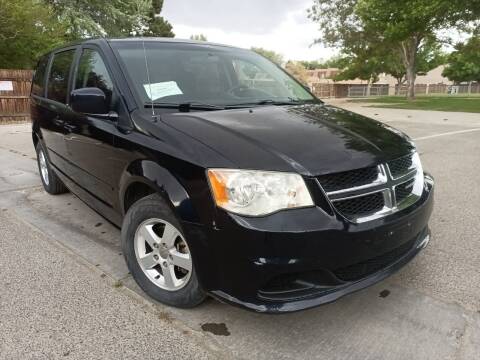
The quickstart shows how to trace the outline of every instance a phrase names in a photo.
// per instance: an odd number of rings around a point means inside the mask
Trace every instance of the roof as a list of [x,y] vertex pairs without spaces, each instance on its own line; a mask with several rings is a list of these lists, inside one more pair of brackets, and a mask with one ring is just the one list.
[[191,44],[209,46],[213,46],[231,48],[233,49],[246,50],[244,49],[228,45],[210,42],[187,39],[183,39],[163,37],[136,37],[114,38],[106,38],[98,37],[96,38],[89,38],[66,43],[50,50],[42,55],[43,56],[64,48],[84,44],[95,44],[111,42],[139,42],[143,41],[150,42],[180,43],[185,44]]
[[127,37],[123,38],[105,38],[104,40],[111,42],[138,42],[142,41],[155,42],[181,43],[183,43],[200,45],[221,46],[223,47],[238,48],[233,46],[224,44],[202,41],[187,39],[183,39],[164,37]]

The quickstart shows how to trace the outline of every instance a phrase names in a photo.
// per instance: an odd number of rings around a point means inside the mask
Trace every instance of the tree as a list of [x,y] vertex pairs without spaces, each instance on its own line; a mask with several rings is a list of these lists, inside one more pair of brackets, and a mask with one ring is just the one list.
[[122,37],[135,35],[156,36],[173,36],[171,25],[162,18],[159,14],[163,4],[163,0],[111,0],[107,1],[99,0],[42,0],[47,4],[51,6],[59,20],[67,24],[67,29],[66,36],[68,40],[73,40],[90,37],[106,36],[107,37]]
[[418,75],[424,75],[433,69],[437,67],[446,63],[447,59],[447,55],[442,49],[441,44],[440,44],[434,40],[429,41],[428,38],[424,45],[420,50],[417,55],[417,65],[416,69]]
[[354,51],[345,54],[340,63],[338,63],[339,67],[342,71],[334,77],[335,80],[349,80],[358,78],[372,83],[377,81],[380,74],[386,71],[386,66],[390,63],[387,58],[387,56],[391,57],[389,52],[377,45],[375,46],[369,43],[365,43],[363,46],[357,45]]
[[190,38],[191,40],[200,41],[208,41],[206,36],[202,34],[193,34],[195,35],[191,35]]
[[67,25],[66,39],[70,41],[88,37],[107,36],[127,36],[134,27],[134,23],[138,28],[145,20],[146,8],[147,4],[143,1],[134,2],[130,1],[113,0],[109,1],[93,0],[42,0],[52,7],[55,13],[56,17]]
[[42,4],[35,0],[24,0],[20,2],[17,0],[0,0],[0,68],[22,68],[31,69],[35,64],[39,56],[63,42],[63,35],[65,31],[63,24],[57,21],[50,6]]
[[340,55],[336,55],[324,61],[315,60],[313,61],[300,61],[301,64],[308,70],[322,69],[331,68],[339,68],[344,65],[343,64],[343,56]]
[[175,35],[172,30],[172,25],[162,17],[160,15],[161,11],[163,7],[163,0],[153,0],[148,14],[147,26],[147,30],[143,34],[144,36],[163,37],[174,37]]
[[[340,68],[344,69],[341,73],[336,76],[335,80],[343,80],[359,78],[365,80],[373,82],[377,81],[380,74],[385,73],[394,77],[397,81],[397,85],[402,85],[406,80],[406,67],[402,60],[401,54],[398,47],[383,43],[372,43],[363,51],[356,50],[356,54],[352,54],[343,58],[342,62],[339,63]],[[418,53],[416,71],[416,75],[423,75],[445,62],[445,56],[441,50],[440,45],[434,41],[426,41],[424,46]]]
[[22,0],[0,0],[0,67],[9,67],[31,68],[35,63],[37,58],[51,48],[62,43],[87,37],[102,36],[130,36],[140,34],[147,36],[174,36],[171,25],[159,16],[164,0]]
[[279,65],[283,65],[283,56],[280,54],[273,51],[269,50],[259,47],[253,47],[250,49],[261,55],[267,58],[273,62]]
[[288,72],[300,82],[306,85],[308,84],[308,76],[307,69],[300,63],[302,62],[294,61],[288,61],[286,64],[285,68],[287,72]]
[[320,60],[310,61],[306,61],[304,60],[299,62],[308,70],[312,70],[324,68],[323,66],[323,62],[319,61]]
[[448,0],[408,0],[402,1],[380,0],[314,0],[314,4],[309,11],[309,17],[320,25],[321,33],[320,41],[332,46],[338,46],[348,54],[358,54],[358,48],[365,47],[369,44],[378,45],[393,46],[400,52],[400,56],[406,71],[406,77],[408,85],[408,98],[413,100],[418,61],[418,55],[429,41],[436,40],[438,30],[453,27],[464,27],[471,21],[478,21],[480,14],[480,0],[464,0],[460,2]]
[[455,51],[450,54],[447,59],[448,63],[447,67],[443,71],[442,75],[457,83],[475,81],[480,83],[480,35],[474,35],[465,43],[460,43],[455,46]]

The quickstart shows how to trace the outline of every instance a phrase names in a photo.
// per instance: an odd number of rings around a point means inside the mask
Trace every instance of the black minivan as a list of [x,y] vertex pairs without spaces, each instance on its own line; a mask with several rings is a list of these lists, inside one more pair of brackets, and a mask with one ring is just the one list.
[[433,178],[423,171],[417,149],[407,135],[384,124],[338,108],[326,105],[278,66],[250,50],[202,42],[146,38],[142,39],[94,39],[56,49],[40,59],[33,80],[31,99],[32,132],[42,182],[47,193],[58,194],[70,190],[96,211],[122,229],[122,248],[129,270],[142,289],[154,299],[177,307],[194,307],[208,295],[259,312],[289,312],[323,304],[378,282],[402,267],[427,245],[430,237],[428,222],[433,206]]

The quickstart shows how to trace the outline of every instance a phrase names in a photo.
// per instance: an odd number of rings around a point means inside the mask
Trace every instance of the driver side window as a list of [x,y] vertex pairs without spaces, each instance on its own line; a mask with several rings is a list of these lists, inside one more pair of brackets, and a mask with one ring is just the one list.
[[111,105],[113,90],[113,83],[109,75],[105,64],[100,55],[97,51],[90,49],[83,49],[79,63],[75,84],[75,89],[90,87],[96,87],[102,90],[106,96],[107,104]]

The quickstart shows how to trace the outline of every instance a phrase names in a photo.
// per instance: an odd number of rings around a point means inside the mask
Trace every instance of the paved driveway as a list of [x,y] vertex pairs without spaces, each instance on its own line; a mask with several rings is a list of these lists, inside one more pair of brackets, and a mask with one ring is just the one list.
[[[389,123],[416,139],[425,168],[436,178],[436,207],[431,223],[433,237],[428,248],[398,274],[375,286],[344,298],[335,303],[298,313],[274,316],[251,313],[210,299],[194,310],[180,310],[157,304],[145,298],[128,274],[119,245],[119,231],[70,194],[49,197],[40,187],[28,126],[0,126],[0,286],[0,358],[51,357],[118,357],[119,352],[138,353],[140,358],[178,357],[186,347],[182,357],[213,357],[259,359],[478,359],[480,351],[480,225],[478,220],[480,212],[480,115],[472,114],[365,108],[358,105],[339,104]],[[77,270],[79,279],[71,286]],[[53,281],[58,286],[47,286]]]

